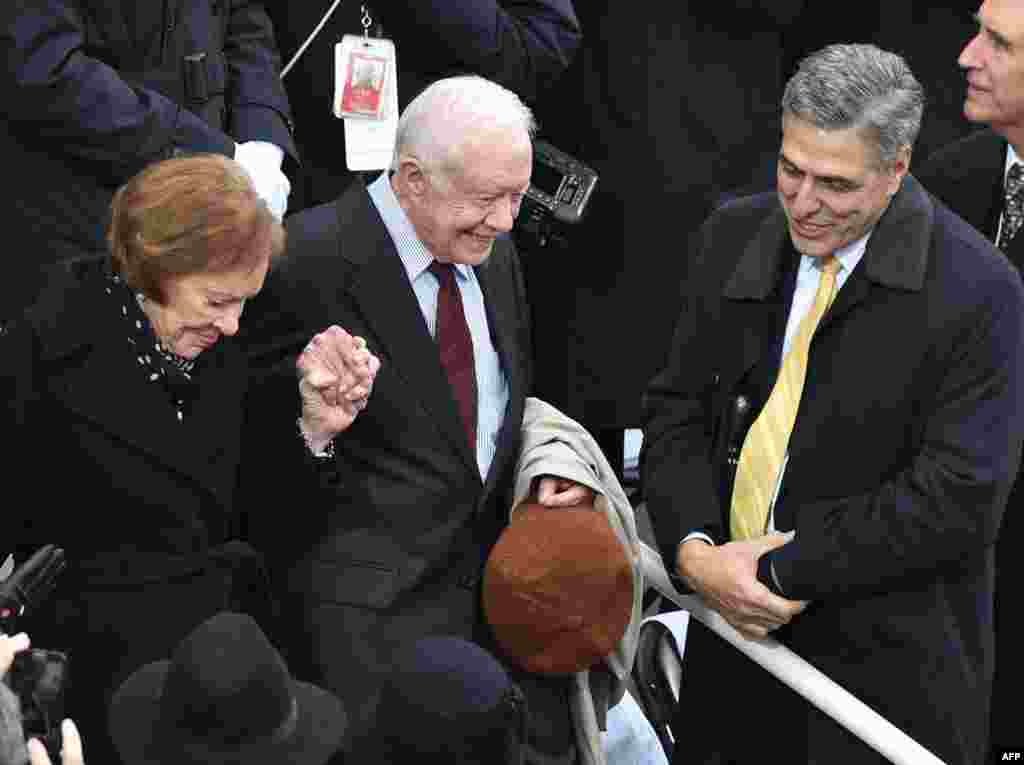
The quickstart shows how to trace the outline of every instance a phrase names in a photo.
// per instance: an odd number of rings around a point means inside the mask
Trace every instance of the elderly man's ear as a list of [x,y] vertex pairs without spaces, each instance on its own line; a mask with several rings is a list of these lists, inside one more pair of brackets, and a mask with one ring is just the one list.
[[406,192],[419,197],[425,193],[428,180],[426,172],[420,162],[414,157],[404,157],[400,162],[398,171],[396,173],[397,179],[401,186]]

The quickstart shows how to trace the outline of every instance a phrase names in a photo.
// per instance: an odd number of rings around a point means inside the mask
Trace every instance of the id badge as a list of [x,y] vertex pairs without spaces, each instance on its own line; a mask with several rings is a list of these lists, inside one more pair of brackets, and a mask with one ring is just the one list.
[[[379,38],[353,37],[358,47],[355,52],[370,55],[380,55],[388,60],[387,72],[380,97],[378,116],[372,117],[363,113],[347,114],[341,110],[344,100],[346,79],[337,78],[342,87],[336,89],[336,115],[343,118],[345,139],[346,167],[352,171],[366,171],[383,170],[390,166],[393,158],[399,116],[397,71],[395,47],[391,40]],[[345,44],[344,39],[339,47]]]
[[391,112],[388,91],[394,88],[395,70],[395,56],[393,43],[386,39],[352,35],[346,35],[335,47],[335,72],[334,113],[336,117],[347,119],[386,120]]

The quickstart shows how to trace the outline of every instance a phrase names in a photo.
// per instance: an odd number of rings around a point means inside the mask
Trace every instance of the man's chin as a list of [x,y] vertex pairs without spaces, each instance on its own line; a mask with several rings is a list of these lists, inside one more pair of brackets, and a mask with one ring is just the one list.
[[457,261],[468,265],[478,265],[487,259],[493,250],[494,242],[494,238],[484,242],[475,238],[469,238],[459,249]]

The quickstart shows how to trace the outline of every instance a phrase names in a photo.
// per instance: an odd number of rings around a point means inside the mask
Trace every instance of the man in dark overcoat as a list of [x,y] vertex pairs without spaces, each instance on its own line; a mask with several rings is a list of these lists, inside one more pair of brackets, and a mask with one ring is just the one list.
[[[729,622],[748,637],[775,636],[949,764],[980,763],[986,749],[993,659],[992,602],[995,540],[1019,461],[1024,410],[1024,288],[1007,259],[965,222],[929,196],[907,170],[923,107],[923,91],[901,58],[868,45],[826,47],[803,62],[785,90],[776,192],[737,200],[712,215],[694,242],[694,270],[666,369],[648,387],[645,474],[649,508],[667,566]],[[678,724],[703,731],[684,752],[698,761],[746,763],[781,757],[792,762],[877,763],[881,756],[718,639],[697,628],[687,637],[687,687]]]

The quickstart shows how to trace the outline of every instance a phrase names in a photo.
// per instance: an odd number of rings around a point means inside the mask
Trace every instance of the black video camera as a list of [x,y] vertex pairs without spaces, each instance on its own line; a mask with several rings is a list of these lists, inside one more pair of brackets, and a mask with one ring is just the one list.
[[[58,762],[61,746],[60,725],[64,715],[64,698],[67,681],[68,658],[63,652],[35,648],[16,654],[6,680],[8,685],[20,701],[25,739],[37,738],[45,745],[52,762]],[[53,545],[46,545],[35,552],[32,556],[0,583],[0,631],[11,634],[18,630],[18,621],[49,594],[57,577],[66,565],[64,550]]]
[[551,240],[565,241],[568,229],[582,221],[598,180],[596,172],[571,156],[542,140],[536,140],[533,144],[533,161],[530,185],[525,195],[516,224],[516,231],[520,241],[526,239],[525,247],[546,247]]

